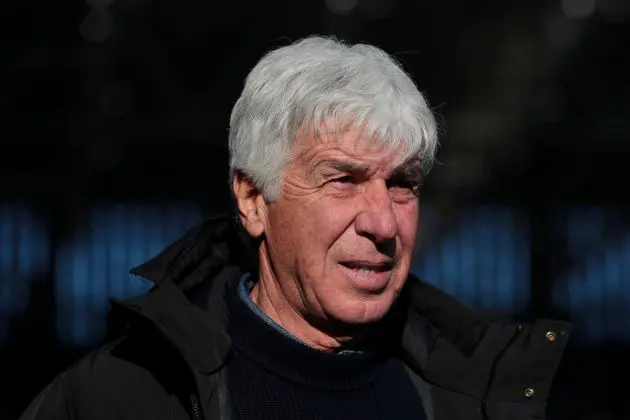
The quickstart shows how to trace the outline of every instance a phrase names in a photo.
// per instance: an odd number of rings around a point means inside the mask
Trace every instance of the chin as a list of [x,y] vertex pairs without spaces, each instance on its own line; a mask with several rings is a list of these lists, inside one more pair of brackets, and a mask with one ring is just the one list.
[[384,318],[392,307],[395,300],[391,293],[386,292],[380,295],[365,297],[348,297],[341,302],[332,306],[332,310],[328,311],[336,320],[342,323],[350,325],[360,325],[374,323],[379,321]]

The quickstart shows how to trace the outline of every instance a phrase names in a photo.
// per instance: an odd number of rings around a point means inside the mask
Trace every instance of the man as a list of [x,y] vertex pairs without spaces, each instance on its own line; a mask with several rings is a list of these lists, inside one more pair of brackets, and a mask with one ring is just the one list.
[[436,123],[422,95],[398,65],[383,51],[368,45],[347,45],[331,39],[312,37],[267,54],[250,73],[232,113],[230,131],[230,176],[238,217],[210,219],[133,272],[157,283],[148,295],[114,305],[112,317],[128,331],[123,337],[90,355],[59,375],[33,402],[21,418],[38,420],[49,419],[350,419],[519,420],[543,418],[547,396],[568,337],[568,324],[545,320],[526,325],[487,320],[444,293],[409,275],[419,216],[419,187],[436,151]]

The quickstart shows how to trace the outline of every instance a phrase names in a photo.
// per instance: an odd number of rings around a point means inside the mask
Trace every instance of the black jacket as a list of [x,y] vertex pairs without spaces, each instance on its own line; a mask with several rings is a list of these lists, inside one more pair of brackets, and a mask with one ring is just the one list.
[[[229,218],[214,218],[196,227],[157,256],[131,272],[156,282],[156,286],[146,295],[123,302],[112,302],[111,325],[126,329],[124,335],[87,356],[57,376],[51,384],[39,394],[23,414],[22,420],[177,419],[226,420],[230,418],[231,399],[226,387],[227,363],[230,351],[230,340],[226,332],[227,317],[224,296],[227,284],[237,280],[245,270],[252,270],[249,250],[234,220]],[[425,405],[428,418],[436,420],[531,420],[544,418],[547,397],[569,335],[569,324],[545,319],[523,324],[488,319],[466,307],[447,294],[411,276],[395,307],[401,315],[392,345],[405,365]]]

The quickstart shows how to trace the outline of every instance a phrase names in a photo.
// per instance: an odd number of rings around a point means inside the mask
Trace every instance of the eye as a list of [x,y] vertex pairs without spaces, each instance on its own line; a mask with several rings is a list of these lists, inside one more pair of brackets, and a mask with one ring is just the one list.
[[387,181],[387,187],[390,188],[396,188],[407,189],[415,191],[419,188],[419,185],[415,182],[412,181],[408,179],[400,178],[402,179],[392,179]]
[[395,178],[391,179],[387,182],[387,186],[391,193],[395,196],[401,199],[409,197],[418,196],[420,188],[420,184],[419,183],[407,178],[402,177],[400,178]]
[[353,183],[355,182],[355,178],[351,176],[347,175],[345,176],[339,177],[332,180],[330,181],[332,182],[344,184]]

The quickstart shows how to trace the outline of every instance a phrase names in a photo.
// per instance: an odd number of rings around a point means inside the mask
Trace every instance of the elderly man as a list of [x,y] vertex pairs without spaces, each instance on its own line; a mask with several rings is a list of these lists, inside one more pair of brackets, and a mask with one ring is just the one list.
[[409,275],[419,216],[419,187],[436,151],[436,123],[422,95],[401,68],[383,50],[367,45],[348,45],[331,39],[312,37],[268,53],[250,73],[232,114],[230,130],[230,176],[238,217],[220,217],[204,222],[155,258],[132,271],[157,283],[148,295],[114,305],[112,316],[127,328],[125,335],[64,371],[32,402],[22,419],[287,419],[349,419],[519,420],[543,418],[549,389],[568,338],[568,324],[545,320],[526,325],[487,320],[444,293]]

